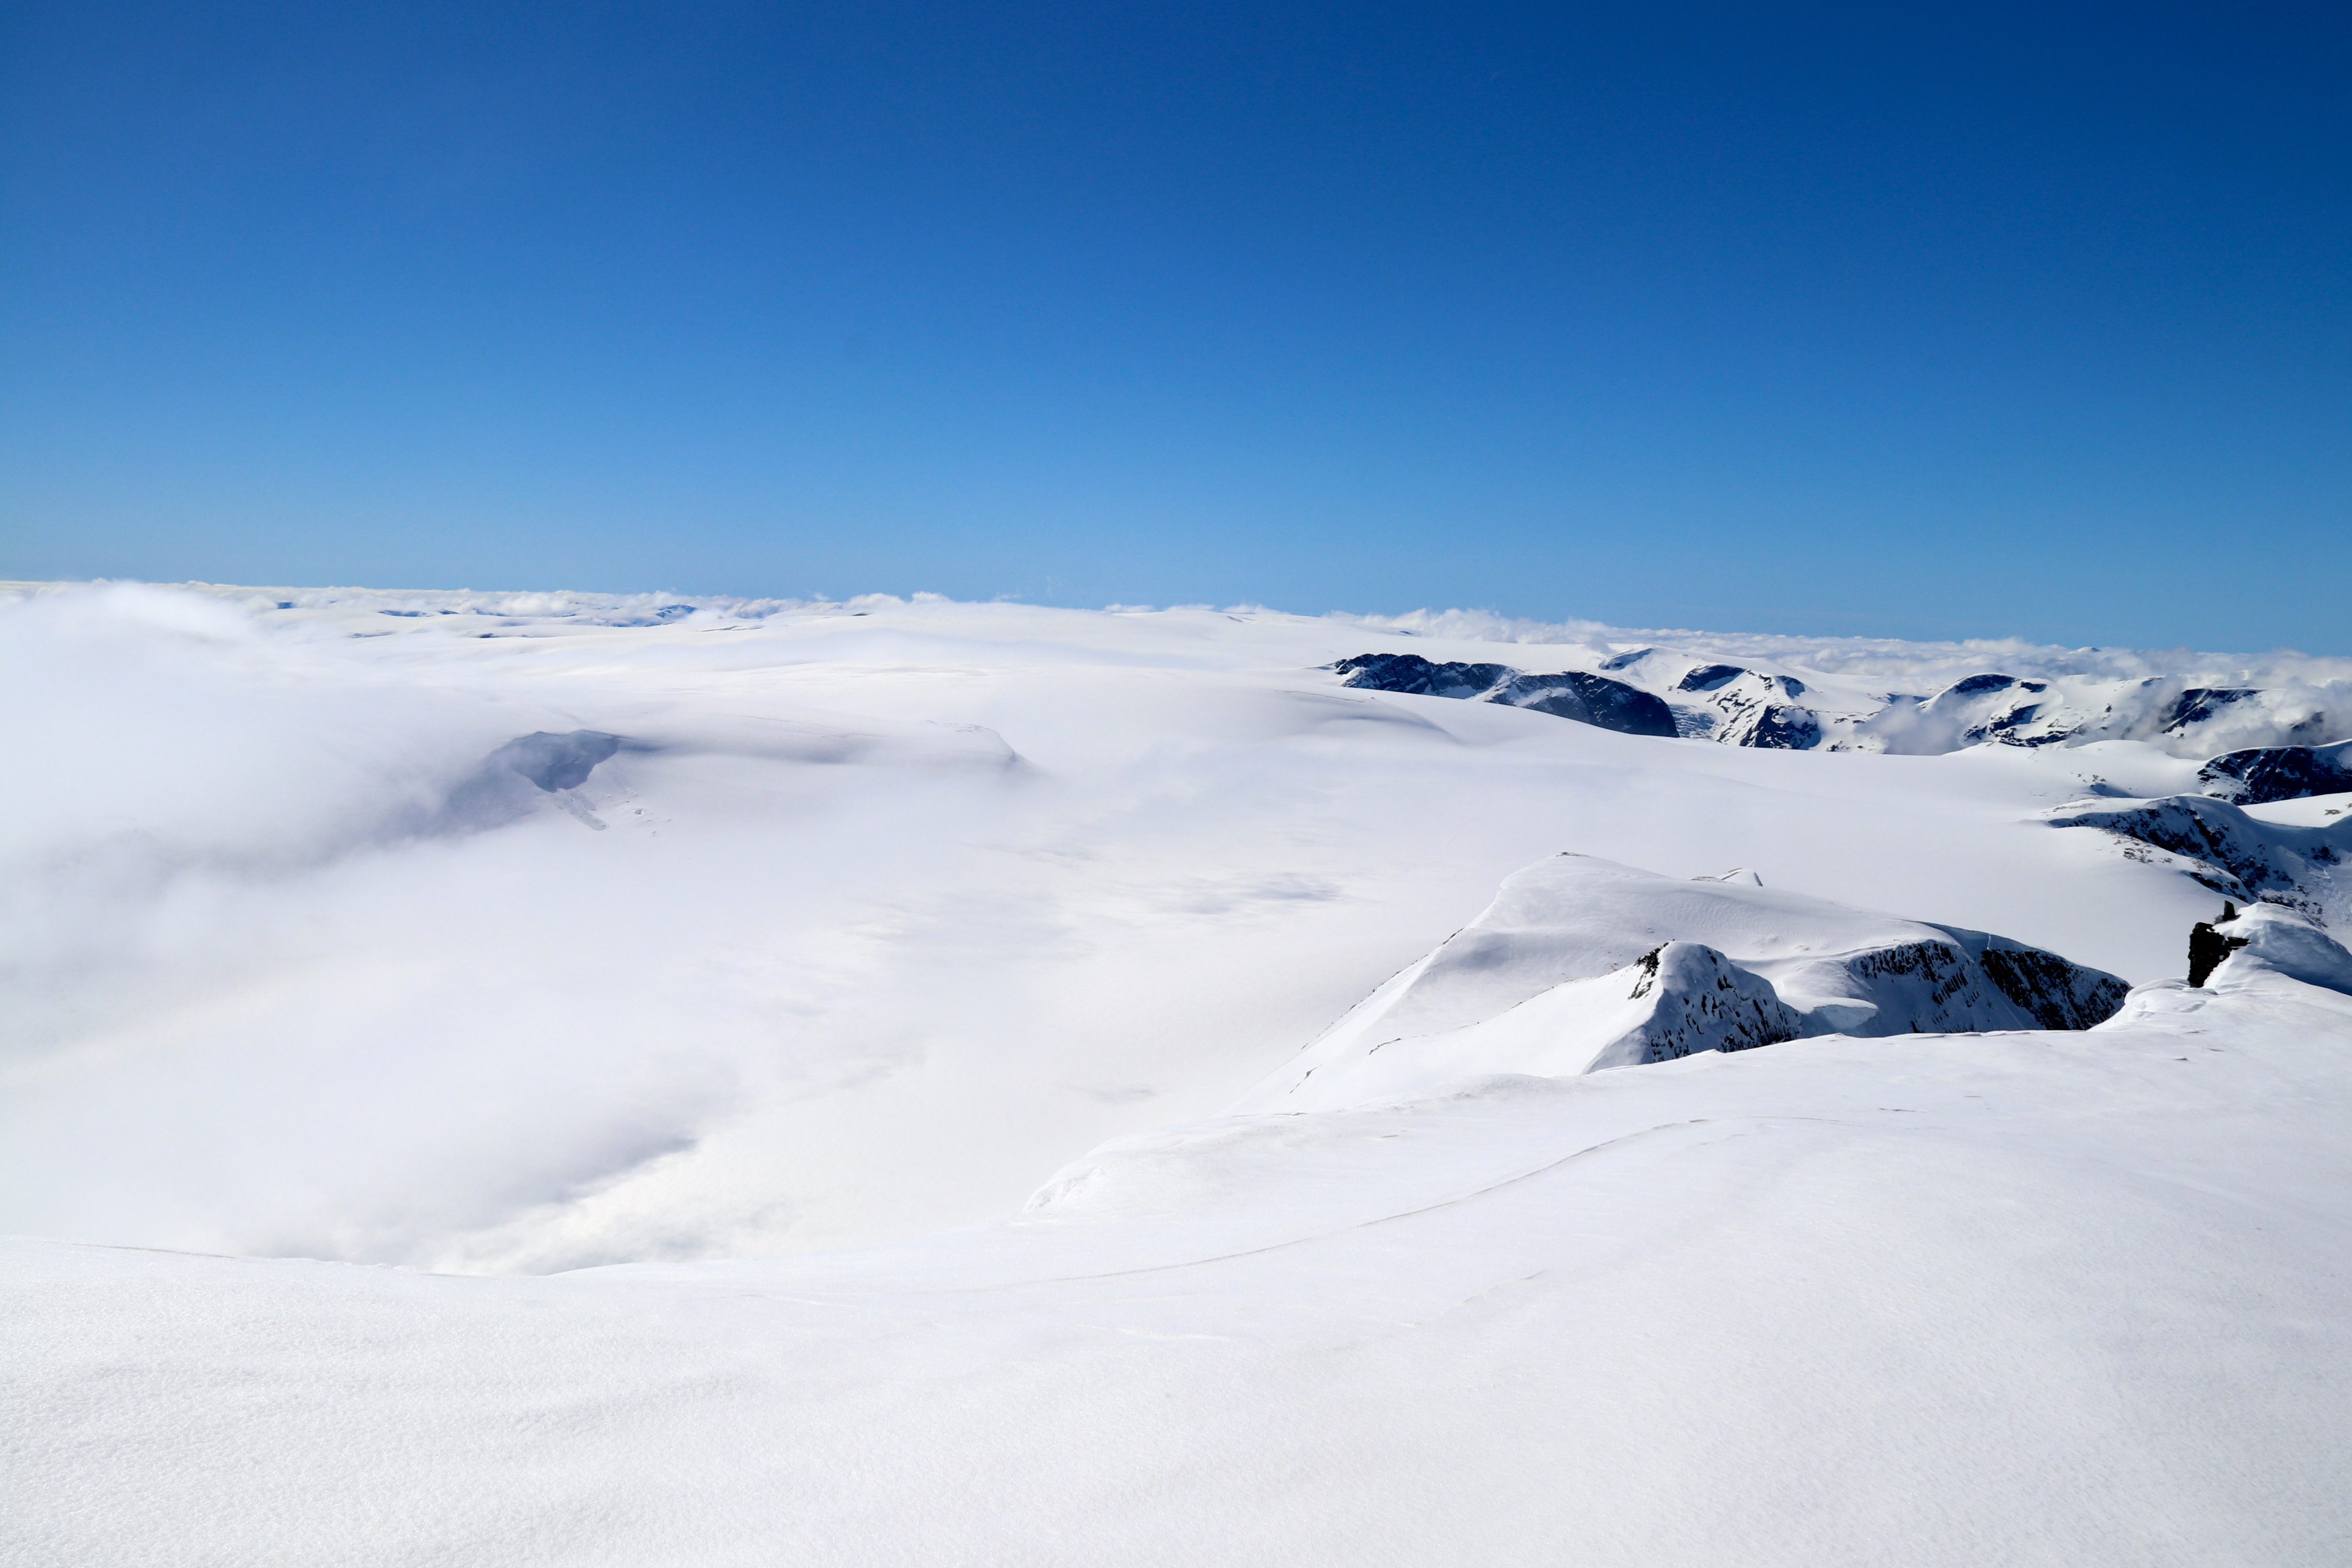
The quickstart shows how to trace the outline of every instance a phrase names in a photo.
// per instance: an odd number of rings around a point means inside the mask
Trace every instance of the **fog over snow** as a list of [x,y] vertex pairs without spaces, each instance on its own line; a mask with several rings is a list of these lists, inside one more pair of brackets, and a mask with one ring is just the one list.
[[10,1562],[2328,1563],[2352,1550],[2341,1462],[2352,1416],[2352,658],[1764,637],[1517,622],[1469,612],[1300,617],[1253,606],[1088,611],[874,596],[840,602],[92,584],[0,589],[0,1233]]

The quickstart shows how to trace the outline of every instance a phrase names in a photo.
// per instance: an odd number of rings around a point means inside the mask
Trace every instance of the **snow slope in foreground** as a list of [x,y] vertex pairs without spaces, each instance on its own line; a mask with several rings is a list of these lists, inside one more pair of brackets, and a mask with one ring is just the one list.
[[1064,1173],[1021,1219],[833,1257],[482,1279],[19,1241],[8,1245],[12,1560],[82,1563],[936,1563],[2313,1564],[2342,1563],[2352,1531],[2342,1467],[2352,1359],[2345,1260],[2352,1256],[2352,999],[2250,968],[2203,992],[2154,988],[2094,1032],[1820,1039],[1561,1080],[1503,1079],[1390,1108],[1212,1121],[1115,1144]]

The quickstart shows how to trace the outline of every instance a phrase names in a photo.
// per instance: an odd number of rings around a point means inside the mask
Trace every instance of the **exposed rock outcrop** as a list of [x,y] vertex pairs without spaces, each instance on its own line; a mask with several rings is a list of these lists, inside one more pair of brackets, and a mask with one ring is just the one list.
[[1355,688],[1485,701],[1519,707],[1625,733],[1667,737],[1676,734],[1674,715],[1663,700],[1631,685],[1591,673],[1523,674],[1499,665],[1482,663],[1436,663],[1413,655],[1373,654],[1342,659],[1330,668],[1345,675],[1345,684]]
[[[2232,985],[2252,983],[2270,973],[2352,995],[2352,953],[2300,911],[2272,904],[2258,904],[2237,913],[2225,907],[2222,920],[2210,926],[2200,924],[2192,934],[2190,984]],[[2198,933],[2205,933],[2203,952],[2220,952],[2220,958],[2200,974],[2197,962],[2200,952]]]
[[1459,1078],[1502,1073],[1562,1076],[1829,1034],[1875,1037],[1935,1032],[2091,1027],[2115,1014],[2128,990],[2123,980],[2021,942],[1979,931],[1897,919],[1762,886],[1749,878],[1683,881],[1593,858],[1563,854],[1516,873],[1480,917],[1363,1002],[1243,1103],[1249,1110],[1324,1108],[1411,1093]]
[[444,833],[464,833],[488,830],[528,816],[549,803],[542,797],[554,796],[553,804],[593,828],[604,826],[573,792],[585,783],[595,769],[630,743],[622,737],[602,731],[577,731],[566,732],[539,731],[515,739],[492,751],[475,770],[451,787],[426,830]]
[[2225,901],[2219,921],[2215,922],[2198,922],[2191,928],[2188,955],[2189,964],[2188,984],[2192,987],[2203,987],[2218,966],[2236,949],[2246,944],[2244,940],[2226,933],[2219,928],[2235,921],[2239,917],[2234,904]]
[[2215,717],[2222,709],[2259,698],[2262,692],[2255,689],[2235,688],[2192,688],[2183,691],[2160,712],[2157,726],[2160,732],[2181,733]]
[[502,765],[548,793],[575,788],[585,783],[594,768],[615,754],[623,743],[621,736],[584,730],[561,733],[540,731],[510,741],[490,754],[489,764]]
[[1588,1069],[1661,1062],[1704,1051],[1738,1051],[1789,1041],[1806,1032],[1802,1016],[1784,1004],[1769,982],[1732,963],[1717,950],[1696,942],[1675,942],[1657,947],[1632,966],[1636,978],[1628,999],[1650,1004],[1646,1016],[1595,1055]]
[[2090,827],[2126,841],[2126,853],[2145,860],[2160,851],[2204,887],[2239,903],[2267,902],[2294,908],[2323,921],[2352,914],[2352,880],[2345,863],[2352,855],[2352,816],[2328,827],[2298,827],[2263,822],[2233,804],[2199,795],[2061,807],[2047,817],[2054,827]]
[[2242,805],[2265,804],[2321,795],[2352,792],[2352,741],[2322,747],[2254,748],[2230,752],[2208,761],[2197,774],[2202,794]]
[[[1631,733],[1679,735],[1755,748],[1858,750],[1928,755],[1986,743],[2040,748],[2136,739],[2182,757],[2261,749],[2327,751],[2352,731],[2352,702],[2343,700],[2343,683],[2270,689],[2249,686],[2186,686],[2175,679],[2116,679],[2074,675],[2027,679],[1991,669],[1968,675],[1928,695],[1853,689],[1818,691],[1792,674],[1643,647],[1598,659],[1599,671],[1531,674],[1495,662],[1437,662],[1412,654],[1361,654],[1330,665],[1355,687],[1522,705]],[[2327,781],[2317,776],[2296,793],[2316,793]],[[2283,781],[2294,763],[2282,761],[2271,770]]]

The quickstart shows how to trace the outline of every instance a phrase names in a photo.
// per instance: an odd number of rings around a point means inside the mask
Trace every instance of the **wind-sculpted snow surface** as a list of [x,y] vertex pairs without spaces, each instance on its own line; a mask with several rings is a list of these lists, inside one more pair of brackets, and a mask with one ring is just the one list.
[[1804,1037],[2045,1028],[2088,1029],[2115,1014],[2127,989],[2121,979],[2000,936],[1886,917],[1759,885],[1751,876],[1684,881],[1586,857],[1562,854],[1511,877],[1479,918],[1382,987],[1240,1103],[1244,1110],[1333,1109],[1429,1090],[1448,1082],[1501,1073],[1559,1076],[1667,1060],[1700,1050],[1744,1050]]
[[1122,1140],[1071,1164],[1021,1217],[856,1254],[485,1279],[22,1241],[0,1244],[0,1438],[9,1491],[0,1550],[16,1561],[110,1568],[162,1563],[877,1563],[1716,1565],[2067,1563],[2070,1568],[2334,1563],[2352,1525],[2340,1460],[2352,1360],[2340,1269],[2352,1233],[2352,999],[2250,966],[2205,991],[2154,986],[2094,1032],[1821,1039],[1564,1080],[1498,1079],[1382,1109],[1201,1121]]
[[2281,974],[2302,983],[2352,995],[2352,953],[2302,912],[2275,904],[2256,904],[2219,923],[2216,931],[2227,952],[2208,984],[2224,988],[2265,973]]

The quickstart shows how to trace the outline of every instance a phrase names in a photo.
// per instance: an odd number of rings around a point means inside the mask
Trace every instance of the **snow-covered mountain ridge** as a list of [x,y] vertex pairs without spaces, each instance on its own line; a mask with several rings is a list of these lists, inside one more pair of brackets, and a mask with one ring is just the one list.
[[1666,1061],[1699,1051],[1751,1049],[1809,1037],[2092,1028],[2116,1014],[2129,989],[2123,980],[2007,938],[1893,918],[1763,886],[1750,871],[1683,881],[1584,856],[1559,855],[1512,875],[1479,917],[1375,992],[1236,1106],[1248,1113],[1334,1109],[1505,1072],[1562,1076]]
[[1641,647],[1600,658],[1592,669],[1536,675],[1494,663],[1434,663],[1412,654],[1360,654],[1333,665],[1349,687],[1507,703],[1632,733],[1703,738],[1739,746],[1934,754],[1981,744],[2076,746],[2108,740],[2144,741],[2181,757],[2210,757],[2227,751],[2236,759],[2215,777],[2238,797],[2284,798],[2279,790],[2315,794],[2352,774],[2335,742],[2352,731],[2352,682],[2232,687],[2195,686],[2180,676],[2117,680],[2076,676],[2037,679],[1979,671],[1927,694],[1819,688],[1800,677]]
[[2220,800],[2184,795],[2152,800],[2102,801],[2061,806],[2047,816],[2053,826],[2093,828],[2120,840],[2125,853],[2179,866],[2200,884],[2233,901],[2273,903],[2298,910],[2323,923],[2352,925],[2352,814],[2339,805],[2263,816]]

